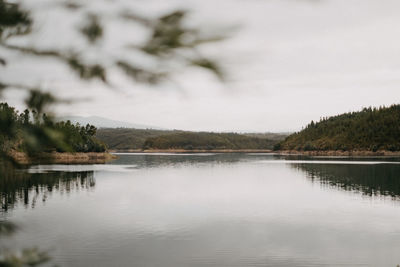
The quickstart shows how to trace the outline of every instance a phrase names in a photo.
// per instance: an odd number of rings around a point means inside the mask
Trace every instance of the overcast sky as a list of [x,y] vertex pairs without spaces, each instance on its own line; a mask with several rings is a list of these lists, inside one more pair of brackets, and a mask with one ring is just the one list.
[[[206,0],[127,1],[139,5],[139,11],[149,15],[181,7],[191,11],[191,23],[210,31],[224,31],[231,27],[229,40],[207,48],[207,54],[221,62],[229,76],[224,84],[207,72],[190,70],[175,75],[178,85],[167,84],[154,88],[133,84],[121,77],[117,89],[108,89],[96,82],[82,83],[57,73],[65,72],[66,67],[55,67],[50,64],[33,65],[28,58],[20,58],[18,54],[8,56],[18,60],[18,64],[11,65],[0,75],[11,79],[15,78],[49,88],[56,88],[60,95],[91,99],[77,102],[72,105],[59,107],[58,112],[63,115],[101,116],[114,119],[166,128],[193,130],[234,131],[289,131],[298,130],[312,120],[369,106],[389,105],[400,102],[400,1],[394,0]],[[54,31],[63,32],[62,25],[53,25],[64,16],[59,11],[42,15],[41,29],[31,44],[45,41],[68,45],[68,39],[54,38]],[[108,39],[119,40],[125,33],[119,27],[110,25],[105,32]],[[5,96],[11,103],[19,105],[20,93],[13,91]],[[107,43],[112,48],[113,40]],[[63,38],[73,38],[69,34]]]

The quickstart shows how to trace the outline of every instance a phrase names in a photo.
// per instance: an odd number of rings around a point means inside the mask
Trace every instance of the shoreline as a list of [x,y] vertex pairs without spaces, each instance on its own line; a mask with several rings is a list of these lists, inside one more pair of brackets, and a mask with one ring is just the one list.
[[286,150],[281,150],[279,151],[273,151],[276,153],[280,155],[290,155],[313,156],[332,156],[351,157],[355,156],[360,157],[399,157],[400,155],[400,151],[394,151],[396,152],[384,150],[374,152],[372,151],[364,150],[346,151],[336,150],[338,151],[333,150],[323,151],[308,151]]
[[267,153],[285,156],[308,156],[312,157],[316,156],[327,157],[400,157],[400,151],[393,152],[391,151],[353,151],[308,151],[286,150],[275,151],[266,149],[221,149],[205,150],[195,149],[191,150],[179,149],[152,149],[148,150],[136,149],[131,150],[110,150],[107,152],[75,152],[77,153],[67,152],[62,153],[56,152],[43,152],[38,154],[31,158],[28,157],[26,153],[13,151],[9,154],[16,162],[22,165],[37,164],[103,164],[119,157],[113,153],[125,153],[174,153],[178,154],[191,153],[199,153],[197,154],[209,153]]
[[205,150],[195,149],[191,150],[179,149],[151,149],[147,150],[137,149],[131,149],[127,150],[109,150],[110,153],[175,153],[200,153],[198,154],[205,153],[268,153],[280,155],[307,156],[314,156],[351,157],[355,156],[360,157],[400,157],[400,151],[376,151],[376,152],[364,150],[354,151],[336,151],[332,150],[326,151],[308,151],[286,150],[280,150],[276,151],[265,149],[221,149]]
[[113,155],[108,152],[86,152],[88,153],[80,152],[73,153],[71,152],[62,152],[64,153],[56,152],[43,152],[38,154],[31,158],[27,154],[23,152],[18,152],[14,151],[9,154],[16,162],[22,165],[37,164],[103,164],[107,162],[117,158],[117,156]]
[[150,149],[146,150],[138,149],[131,149],[127,150],[109,150],[110,153],[200,153],[253,153],[273,153],[273,151],[268,149],[214,149],[210,150],[194,149],[190,150],[180,149]]

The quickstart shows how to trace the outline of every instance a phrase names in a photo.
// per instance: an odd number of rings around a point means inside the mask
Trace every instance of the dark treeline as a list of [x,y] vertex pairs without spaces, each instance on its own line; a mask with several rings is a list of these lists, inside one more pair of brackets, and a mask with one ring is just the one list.
[[[5,103],[0,103],[0,116],[1,128],[8,130],[0,132],[0,144],[3,151],[12,151],[12,150],[24,152],[50,152],[54,151],[61,152],[103,152],[107,149],[104,144],[95,138],[97,128],[91,125],[82,126],[78,124],[73,124],[69,121],[54,122],[51,118],[45,114],[39,115],[40,113],[26,109],[24,112],[20,113],[14,108]],[[32,138],[32,136],[38,136],[43,138]]]
[[186,150],[197,149],[207,150],[214,149],[272,149],[274,144],[284,139],[288,135],[271,133],[253,134],[249,133],[245,134],[229,133],[190,132],[175,130],[132,129],[126,128],[106,129],[98,129],[96,137],[105,143],[109,149],[119,150],[150,149],[188,149]]
[[311,121],[302,131],[292,134],[283,141],[274,147],[277,150],[302,150],[306,151],[321,150],[341,150],[345,151],[358,150],[376,151],[381,150],[396,151],[400,151],[400,105],[393,105],[389,107],[371,108],[365,108],[359,112],[355,112],[347,113],[327,118],[323,118],[318,122]]
[[101,128],[97,130],[96,137],[100,140],[106,144],[109,149],[120,150],[129,150],[142,149],[145,142],[148,138],[154,137],[174,132],[174,131],[161,130],[147,129],[119,128]]
[[224,149],[272,149],[276,141],[265,138],[251,137],[246,135],[234,133],[222,133],[200,132],[177,132],[149,138],[144,142],[143,149],[184,149],[188,150],[197,149],[201,150]]

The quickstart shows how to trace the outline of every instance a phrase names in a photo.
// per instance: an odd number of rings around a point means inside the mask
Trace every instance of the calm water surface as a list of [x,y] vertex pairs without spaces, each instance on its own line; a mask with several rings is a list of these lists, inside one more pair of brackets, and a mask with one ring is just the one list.
[[400,162],[396,159],[359,159],[286,157],[262,154],[120,154],[118,160],[105,165],[48,165],[34,166],[27,172],[22,172],[12,179],[3,174],[0,178],[1,208],[1,218],[17,223],[21,228],[14,236],[0,241],[1,245],[11,248],[20,248],[36,246],[51,253],[53,266],[161,266],[165,267],[192,266],[394,266],[400,263]]

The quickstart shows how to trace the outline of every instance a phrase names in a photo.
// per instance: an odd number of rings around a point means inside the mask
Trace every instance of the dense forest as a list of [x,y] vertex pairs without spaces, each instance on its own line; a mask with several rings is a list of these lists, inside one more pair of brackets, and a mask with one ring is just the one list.
[[174,132],[174,131],[159,130],[147,129],[119,128],[101,128],[97,130],[96,137],[105,143],[109,149],[118,150],[133,150],[142,149],[145,142],[147,138],[154,137]]
[[[54,122],[51,118],[45,114],[41,114],[34,110],[30,110],[26,109],[24,112],[20,113],[14,108],[5,103],[0,103],[0,113],[2,129],[8,129],[0,134],[0,145],[3,152],[17,151],[33,153],[38,152],[50,152],[54,151],[61,152],[105,152],[106,146],[95,137],[97,129],[92,125],[82,126],[78,124],[73,124],[69,121]],[[34,138],[32,136],[43,136],[43,138]],[[31,133],[41,133],[36,135]]]
[[284,139],[287,136],[283,134],[274,134],[266,133],[254,135],[250,134],[224,133],[196,132],[191,132],[175,130],[171,131],[163,130],[141,129],[133,129],[121,128],[113,129],[109,128],[107,129],[99,129],[96,136],[105,143],[110,149],[119,150],[148,149],[203,149],[207,150],[214,149],[272,149],[274,144]]
[[232,133],[222,133],[200,132],[179,132],[148,138],[144,144],[144,149],[184,149],[188,150],[197,149],[203,150],[222,149],[272,149],[276,141],[264,138],[250,137],[242,134]]
[[312,121],[301,131],[291,135],[274,147],[275,150],[301,150],[305,151],[324,150],[341,150],[346,151],[359,150],[376,151],[381,150],[396,151],[400,151],[400,105],[393,105],[389,107],[371,108],[365,108],[361,111],[348,113],[322,119],[316,123]]

